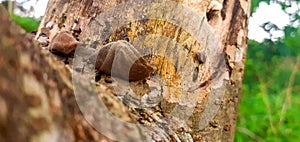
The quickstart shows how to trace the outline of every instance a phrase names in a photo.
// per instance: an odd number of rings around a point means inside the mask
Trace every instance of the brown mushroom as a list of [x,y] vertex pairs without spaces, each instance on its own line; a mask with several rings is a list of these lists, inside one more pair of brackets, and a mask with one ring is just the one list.
[[104,73],[110,76],[113,72],[113,76],[119,77],[126,80],[132,81],[136,81],[144,79],[150,76],[150,75],[154,70],[154,68],[141,56],[140,52],[136,49],[128,42],[123,40],[118,40],[120,41],[113,42],[106,45],[102,47],[95,53],[90,57],[90,63],[95,63],[95,68],[98,73]]
[[79,43],[72,35],[72,34],[66,31],[62,31],[58,33],[53,37],[53,38],[50,43],[49,48],[50,52],[55,53],[53,54],[68,55],[73,52],[74,52],[76,48]]

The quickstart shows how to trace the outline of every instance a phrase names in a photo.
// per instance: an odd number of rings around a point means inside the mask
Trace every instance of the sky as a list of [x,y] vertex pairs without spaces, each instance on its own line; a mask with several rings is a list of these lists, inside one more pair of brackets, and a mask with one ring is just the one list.
[[[269,6],[267,3],[261,2],[256,10],[252,15],[249,20],[249,25],[248,29],[249,29],[248,37],[249,39],[253,39],[259,42],[263,41],[264,39],[269,37],[269,34],[262,29],[261,25],[266,22],[271,22],[278,26],[281,29],[285,26],[289,24],[289,16],[281,10],[281,8],[279,4],[271,3]],[[32,14],[36,17],[39,17],[44,15],[46,8],[48,0],[30,0],[30,1],[24,4],[24,8],[29,9],[32,5],[36,11]],[[272,32],[273,38],[274,39],[275,39],[284,35],[285,34],[281,31],[274,31],[276,32]],[[290,8],[291,13],[295,8],[296,7],[294,7]],[[16,0],[20,2],[24,0]]]
[[[284,27],[285,26],[289,24],[289,18],[288,14],[287,14],[281,10],[281,6],[279,4],[271,3],[269,6],[267,3],[263,2],[261,2],[256,10],[252,15],[249,20],[249,24],[248,27],[249,31],[248,36],[249,39],[253,39],[260,42],[263,41],[264,38],[268,38],[269,36],[269,34],[263,30],[264,29],[260,26],[266,22],[270,22],[278,26],[279,29],[283,29]],[[284,34],[281,30],[272,32],[273,38],[274,39],[279,38],[277,37],[282,37]],[[293,12],[294,8],[295,10],[297,8],[293,6],[293,7],[289,9],[289,12]]]
[[[33,6],[35,10],[34,14],[33,12],[35,18],[36,16],[37,18],[43,16],[45,12],[47,6],[48,0],[29,0],[28,2],[24,3],[23,7],[26,9],[30,9],[31,6]],[[18,2],[22,2],[25,0],[15,0]]]

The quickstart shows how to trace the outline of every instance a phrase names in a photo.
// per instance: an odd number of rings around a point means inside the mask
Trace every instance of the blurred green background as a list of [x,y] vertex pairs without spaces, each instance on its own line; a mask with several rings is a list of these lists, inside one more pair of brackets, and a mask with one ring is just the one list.
[[[259,42],[250,39],[248,43],[248,50],[246,64],[246,68],[243,85],[241,98],[239,106],[239,115],[237,123],[235,138],[235,142],[254,141],[287,142],[300,141],[300,63],[300,20],[299,9],[297,9],[292,13],[287,9],[296,4],[299,8],[300,0],[292,1],[260,0],[252,0],[251,13],[255,12],[259,5],[259,3],[267,3],[265,4],[275,3],[280,5],[282,11],[289,15],[289,24],[281,28],[271,22],[267,22],[261,25],[261,28],[265,31],[270,34],[270,38],[265,38],[263,41]],[[12,11],[10,16],[28,32],[34,31],[38,26],[40,19],[29,17],[23,17],[15,15]],[[274,39],[271,34],[275,31],[282,31],[284,35]],[[6,1],[2,1],[2,4],[8,6]],[[22,5],[15,4],[22,9]],[[26,10],[22,11],[26,13]]]
[[[299,23],[300,19],[299,12],[299,0],[293,1],[252,0],[251,12],[254,13],[260,2],[269,4],[272,3],[276,3],[280,5],[282,10],[289,15],[290,23],[282,28],[278,28],[276,24],[269,22],[264,23],[261,27],[267,32],[270,33],[270,37],[260,42],[249,40],[248,44],[248,48],[244,79],[243,83],[242,94],[239,106],[239,115],[237,123],[235,138],[235,142],[252,141],[287,142],[300,141],[300,57],[300,30]],[[272,31],[283,31],[284,36],[274,39],[272,37]],[[298,5],[296,10],[292,13],[289,13],[288,8],[292,6]]]

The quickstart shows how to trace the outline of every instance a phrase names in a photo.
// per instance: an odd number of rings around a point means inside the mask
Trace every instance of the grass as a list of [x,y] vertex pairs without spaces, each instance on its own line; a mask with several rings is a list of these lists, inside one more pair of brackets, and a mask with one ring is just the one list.
[[40,23],[40,20],[30,17],[24,17],[13,14],[10,14],[10,17],[19,25],[27,32],[31,32],[36,30],[38,27]]
[[[280,59],[282,62],[276,62],[274,68],[275,68],[271,74],[266,74],[262,76],[263,73],[257,73],[257,80],[245,79],[249,81],[244,83],[242,98],[239,106],[240,112],[237,124],[235,139],[236,142],[252,141],[265,142],[287,142],[285,141],[291,142],[300,140],[300,127],[298,126],[300,123],[300,107],[299,80],[296,79],[299,78],[300,58],[299,55],[296,59],[292,60],[288,58]],[[244,76],[249,77],[247,71]],[[290,77],[286,78],[287,73]],[[288,63],[290,64],[283,64]]]

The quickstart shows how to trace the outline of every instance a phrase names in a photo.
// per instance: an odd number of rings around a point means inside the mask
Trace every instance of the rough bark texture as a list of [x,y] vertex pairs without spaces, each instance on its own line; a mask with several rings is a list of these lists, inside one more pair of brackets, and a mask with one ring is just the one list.
[[42,50],[33,40],[33,35],[27,34],[10,19],[7,11],[0,5],[0,21],[1,19],[0,34],[1,38],[0,43],[0,127],[0,142],[25,141],[32,141],[36,142],[47,141],[91,141],[108,140],[89,125],[83,117],[76,103],[71,82],[71,74],[66,68],[63,62],[58,61],[46,50]]
[[[13,141],[25,140],[29,141],[46,141],[47,138],[52,137],[59,141],[98,141],[103,140],[112,141],[96,131],[98,127],[94,120],[104,120],[94,114],[101,114],[102,110],[85,106],[84,102],[76,102],[73,90],[78,93],[77,97],[87,99],[96,99],[100,97],[108,109],[115,115],[127,122],[144,124],[145,128],[127,126],[121,127],[124,133],[141,136],[129,138],[125,134],[118,137],[125,141],[132,141],[144,138],[147,142],[151,139],[157,141],[233,141],[236,121],[238,110],[238,105],[244,70],[244,65],[247,47],[247,21],[249,14],[250,1],[240,0],[210,1],[211,0],[195,1],[182,0],[176,1],[192,9],[200,18],[201,24],[193,26],[185,26],[191,24],[195,16],[187,17],[184,14],[189,15],[189,11],[184,11],[182,19],[174,18],[174,22],[152,18],[163,13],[158,11],[176,11],[182,7],[173,7],[171,2],[165,2],[164,5],[172,5],[161,9],[157,5],[145,10],[142,2],[119,0],[104,0],[100,1],[80,0],[76,1],[62,0],[50,0],[46,12],[36,36],[36,39],[45,34],[50,41],[60,31],[69,31],[81,42],[95,48],[100,48],[109,42],[126,39],[137,48],[143,50],[153,49],[150,55],[145,58],[157,68],[154,74],[159,75],[165,84],[166,88],[161,102],[152,104],[140,104],[134,101],[145,97],[142,95],[150,92],[151,85],[159,88],[162,84],[155,84],[159,79],[151,77],[143,81],[135,82],[130,82],[130,86],[139,97],[133,97],[126,100],[125,91],[118,92],[114,91],[114,85],[100,80],[97,87],[97,96],[85,97],[83,96],[94,91],[82,89],[87,88],[89,80],[79,79],[75,88],[71,78],[72,71],[75,77],[80,76],[73,70],[67,70],[76,64],[67,65],[58,60],[46,50],[40,48],[27,38],[23,38],[14,25],[10,25],[5,12],[0,12],[3,23],[0,27],[2,36],[0,58],[1,73],[0,120],[1,135],[0,140]],[[192,114],[184,124],[176,118],[181,118],[182,114],[173,114],[172,112],[176,107]],[[186,96],[180,87],[187,88],[196,87],[189,84],[197,84],[196,88],[189,92],[195,92],[196,96]],[[126,16],[129,22],[120,25],[114,30],[115,19],[121,19]],[[100,122],[99,127],[105,127],[109,125],[114,128],[120,127],[113,122]],[[101,15],[119,4],[125,4],[125,9],[119,8],[105,15]],[[199,25],[201,30],[198,34],[206,33],[198,40],[196,36],[189,32],[198,30]],[[207,115],[207,106],[212,106],[212,109],[219,108],[212,116]],[[160,35],[166,37],[161,39],[172,39],[179,44],[164,40],[156,40],[154,35]],[[185,54],[176,58],[166,59],[164,55],[172,57],[177,54]],[[79,111],[90,110],[89,116],[94,119],[86,118],[86,113]],[[214,90],[216,83],[223,87]],[[179,21],[187,21],[181,25],[175,25]],[[196,103],[191,112],[189,112],[192,103]],[[141,9],[148,14],[139,15]],[[133,107],[133,106],[148,105],[143,108]],[[135,7],[130,7],[125,3],[130,3]],[[149,134],[143,134],[139,131],[145,131]],[[203,21],[209,26],[202,26]],[[206,55],[202,55],[201,51],[205,51]],[[167,116],[173,116],[166,119],[162,119]],[[220,96],[217,92],[224,92]],[[134,19],[140,16],[139,20]],[[218,44],[211,44],[218,41]],[[219,97],[209,97],[214,95]]]

